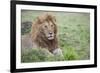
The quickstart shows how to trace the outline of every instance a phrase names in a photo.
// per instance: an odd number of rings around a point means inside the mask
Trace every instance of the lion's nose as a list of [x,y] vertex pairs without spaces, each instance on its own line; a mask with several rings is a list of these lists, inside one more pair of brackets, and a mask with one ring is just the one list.
[[50,35],[52,35],[52,32],[49,32]]

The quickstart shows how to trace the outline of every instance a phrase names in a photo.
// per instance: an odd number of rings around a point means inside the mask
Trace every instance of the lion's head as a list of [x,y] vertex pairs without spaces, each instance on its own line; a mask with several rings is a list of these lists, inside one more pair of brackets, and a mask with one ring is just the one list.
[[57,32],[56,21],[55,17],[49,13],[46,13],[42,15],[37,18],[37,20],[39,27],[38,25],[40,33],[43,33],[45,38],[47,38],[49,40],[53,40],[54,39]]
[[34,23],[33,21],[32,29],[32,33],[31,31],[33,42],[35,39],[35,41],[38,45],[39,46],[45,48],[49,48],[47,49],[51,50],[58,47],[57,44],[57,36],[56,38],[57,30],[56,21],[55,16],[54,16],[50,13],[45,13],[37,17],[36,21]]

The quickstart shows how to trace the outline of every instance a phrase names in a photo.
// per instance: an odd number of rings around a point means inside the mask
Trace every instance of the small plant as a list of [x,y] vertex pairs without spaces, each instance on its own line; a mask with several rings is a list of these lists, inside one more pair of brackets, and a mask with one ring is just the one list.
[[32,22],[23,22],[21,25],[21,34],[23,35],[30,32],[32,24]]
[[64,51],[64,56],[65,60],[75,60],[79,59],[78,53],[75,51],[75,48],[68,47],[63,49],[66,49],[66,51]]

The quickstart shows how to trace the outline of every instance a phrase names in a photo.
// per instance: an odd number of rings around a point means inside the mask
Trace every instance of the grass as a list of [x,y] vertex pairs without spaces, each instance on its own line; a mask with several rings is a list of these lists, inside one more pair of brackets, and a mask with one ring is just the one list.
[[37,48],[39,49],[35,48],[37,49],[30,49],[22,51],[21,60],[21,62],[29,62],[27,63],[32,62],[38,62],[51,61],[60,61],[65,60],[61,57],[52,55],[52,54],[45,49],[41,48],[43,49]]
[[[63,52],[64,58],[64,60],[85,60],[90,59],[90,17],[89,13],[80,13],[64,12],[52,12],[56,17],[57,21],[58,31],[59,45]],[[22,62],[35,62],[36,60],[36,62],[40,61],[38,62],[43,61],[57,61],[60,59],[55,59],[58,57],[46,57],[46,55],[42,55],[42,53],[37,52],[39,51],[33,50],[30,52],[22,54]],[[20,20],[23,22],[28,22],[26,21],[33,22],[36,18],[36,17],[40,15],[43,11],[32,11],[22,10],[21,15],[22,19]]]

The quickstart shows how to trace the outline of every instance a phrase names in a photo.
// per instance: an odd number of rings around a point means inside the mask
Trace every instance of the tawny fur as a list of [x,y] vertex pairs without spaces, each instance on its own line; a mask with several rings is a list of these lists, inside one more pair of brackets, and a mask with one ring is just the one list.
[[[37,47],[41,48],[45,48],[49,50],[50,52],[54,52],[52,51],[58,48],[58,41],[57,36],[57,32],[56,19],[55,18],[52,14],[46,13],[42,14],[41,16],[37,17],[37,19],[33,22],[31,30],[31,34],[32,42],[34,42],[37,46]],[[40,23],[42,23],[46,21],[51,21],[54,26],[54,39],[52,40],[48,40],[45,35],[43,31],[41,30],[45,30],[44,29],[40,27],[44,25]],[[53,28],[52,29],[53,31]]]

